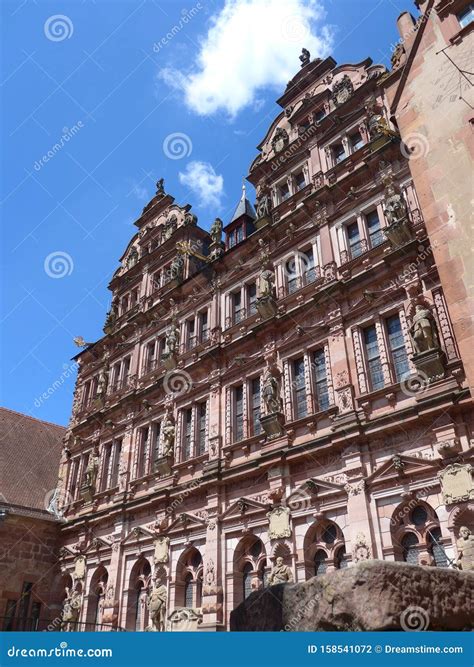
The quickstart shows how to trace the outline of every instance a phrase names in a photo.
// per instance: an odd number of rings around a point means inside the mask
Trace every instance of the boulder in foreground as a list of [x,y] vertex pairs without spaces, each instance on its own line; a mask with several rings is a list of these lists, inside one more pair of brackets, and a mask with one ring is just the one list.
[[289,585],[281,584],[253,593],[231,613],[230,626],[232,631],[356,631],[419,630],[473,630],[474,574],[450,569],[409,565],[405,563],[372,560],[362,562],[352,567],[313,578],[305,582]]

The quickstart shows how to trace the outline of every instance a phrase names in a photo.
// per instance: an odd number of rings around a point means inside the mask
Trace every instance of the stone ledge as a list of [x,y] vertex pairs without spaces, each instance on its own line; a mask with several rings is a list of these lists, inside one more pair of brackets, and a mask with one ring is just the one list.
[[362,562],[348,569],[340,570],[293,585],[281,584],[252,594],[231,613],[229,628],[233,631],[371,631],[404,630],[472,630],[474,626],[472,614],[474,595],[474,573],[442,568],[415,566],[404,563],[372,560]]

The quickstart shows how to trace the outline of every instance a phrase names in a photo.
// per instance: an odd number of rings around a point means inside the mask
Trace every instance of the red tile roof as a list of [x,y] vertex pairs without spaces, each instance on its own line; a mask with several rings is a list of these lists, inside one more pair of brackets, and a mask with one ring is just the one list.
[[19,506],[44,510],[51,492],[56,486],[62,446],[62,439],[66,431],[64,427],[37,419],[5,408],[0,407],[0,502]]

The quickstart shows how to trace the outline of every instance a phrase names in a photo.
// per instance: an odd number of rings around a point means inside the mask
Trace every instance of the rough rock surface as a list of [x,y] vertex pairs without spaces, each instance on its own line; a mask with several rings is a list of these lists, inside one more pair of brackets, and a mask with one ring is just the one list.
[[252,594],[231,613],[230,625],[232,631],[336,631],[419,630],[471,630],[474,626],[474,574],[450,569],[409,565],[405,563],[372,560],[362,562],[350,568],[336,571],[294,585],[280,584]]

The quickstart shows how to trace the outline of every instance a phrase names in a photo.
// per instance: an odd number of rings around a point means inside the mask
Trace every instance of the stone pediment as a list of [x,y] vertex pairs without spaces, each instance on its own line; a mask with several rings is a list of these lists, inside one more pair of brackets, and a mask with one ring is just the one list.
[[186,512],[183,512],[176,517],[170,524],[167,531],[178,529],[182,529],[183,526],[188,527],[201,527],[206,526],[206,520],[194,514]]
[[386,461],[376,470],[372,474],[365,478],[367,483],[371,485],[375,483],[380,483],[386,480],[393,481],[394,477],[402,478],[429,470],[439,470],[439,461],[435,461],[404,455],[395,455]]
[[300,488],[304,489],[308,493],[313,495],[317,495],[327,493],[335,493],[340,492],[344,490],[344,484],[335,483],[321,478],[312,477],[307,480],[302,484]]
[[89,553],[99,551],[103,549],[110,549],[113,543],[107,539],[95,536],[90,539],[90,541],[86,548],[84,549],[83,553]]
[[246,514],[249,512],[259,512],[268,511],[269,505],[246,497],[242,497],[231,503],[227,509],[218,518],[222,519],[234,516],[241,516]]
[[121,545],[134,542],[135,543],[143,539],[148,539],[155,536],[155,533],[151,530],[141,527],[136,527],[131,530],[121,541]]

